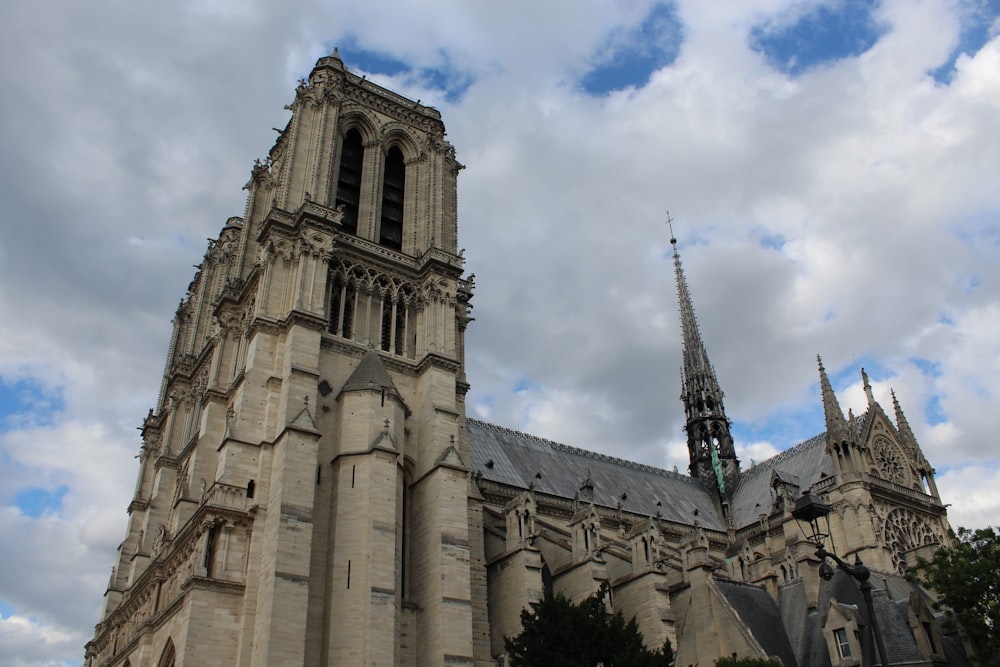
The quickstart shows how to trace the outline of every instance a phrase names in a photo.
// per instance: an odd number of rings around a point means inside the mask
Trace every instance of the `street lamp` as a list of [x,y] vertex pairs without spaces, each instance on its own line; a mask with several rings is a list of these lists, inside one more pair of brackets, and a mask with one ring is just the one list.
[[821,561],[819,574],[825,580],[829,580],[834,574],[833,570],[826,562],[827,558],[833,560],[839,568],[857,581],[869,615],[871,631],[876,643],[882,667],[888,667],[885,646],[878,625],[871,594],[870,571],[856,553],[854,564],[848,564],[834,553],[828,552],[825,548],[825,539],[830,537],[829,518],[831,507],[819,500],[807,489],[797,501],[792,512],[806,540],[816,547],[816,555]]

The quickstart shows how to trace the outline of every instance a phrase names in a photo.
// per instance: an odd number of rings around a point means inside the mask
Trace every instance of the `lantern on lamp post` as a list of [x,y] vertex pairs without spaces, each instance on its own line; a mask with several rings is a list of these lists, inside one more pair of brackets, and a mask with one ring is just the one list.
[[[856,553],[854,564],[848,564],[835,554],[825,549],[825,540],[831,537],[829,518],[831,507],[811,494],[811,490],[807,489],[797,501],[792,513],[805,539],[816,547],[816,556],[822,561],[818,572],[825,581],[831,579],[834,574],[832,567],[826,562],[827,558],[833,560],[839,568],[857,581],[860,591],[865,602],[869,618],[869,626],[883,667],[888,667],[885,646],[878,625],[871,594],[870,571]],[[870,650],[871,642],[867,642]]]
[[796,520],[805,539],[820,549],[824,547],[825,541],[830,535],[829,515],[831,511],[831,507],[811,494],[811,490],[807,489],[796,502],[791,514]]

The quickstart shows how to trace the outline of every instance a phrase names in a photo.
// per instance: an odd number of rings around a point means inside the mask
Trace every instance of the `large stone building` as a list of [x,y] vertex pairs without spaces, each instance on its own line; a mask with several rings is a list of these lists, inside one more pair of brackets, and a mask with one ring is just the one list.
[[86,649],[86,665],[222,666],[331,665],[423,666],[503,664],[504,638],[520,632],[520,611],[551,589],[579,601],[608,584],[608,605],[636,619],[650,647],[671,639],[681,665],[711,665],[719,656],[778,656],[786,666],[858,665],[868,617],[853,581],[841,574],[822,581],[813,547],[805,542],[789,511],[806,488],[833,506],[832,539],[843,557],[860,557],[874,570],[875,606],[894,665],[962,664],[954,637],[942,630],[924,595],[898,576],[917,557],[947,539],[949,524],[929,466],[895,398],[890,417],[869,393],[866,413],[844,417],[823,368],[819,367],[827,431],[763,463],[743,468],[737,458],[719,384],[702,343],[679,256],[674,254],[684,344],[683,399],[691,464],[688,476],[601,455],[467,418],[463,340],[474,286],[457,248],[457,161],[439,113],[348,72],[336,53],[321,59],[296,92],[290,120],[266,159],[253,167],[245,215],[228,221],[209,249],[176,314],[160,398],[143,423],[138,480],[100,621]]

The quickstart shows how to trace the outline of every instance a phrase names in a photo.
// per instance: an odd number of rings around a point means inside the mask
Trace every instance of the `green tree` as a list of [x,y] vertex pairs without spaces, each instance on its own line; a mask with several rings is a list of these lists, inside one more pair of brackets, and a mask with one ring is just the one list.
[[736,658],[729,657],[720,659],[715,663],[715,667],[782,667],[780,663],[771,659],[751,658]]
[[938,550],[931,561],[920,559],[915,572],[915,580],[938,593],[940,602],[934,606],[950,608],[969,638],[982,665],[996,665],[1000,662],[1000,627],[1000,530],[989,528],[975,530],[959,528],[952,545]]
[[604,587],[578,605],[559,594],[554,596],[547,592],[541,601],[532,605],[532,609],[521,611],[522,632],[518,636],[505,639],[505,645],[512,667],[594,667],[600,664],[604,667],[673,667],[673,651],[668,639],[660,650],[650,651],[645,647],[635,619],[626,621],[621,613],[608,614],[603,601],[608,589]]

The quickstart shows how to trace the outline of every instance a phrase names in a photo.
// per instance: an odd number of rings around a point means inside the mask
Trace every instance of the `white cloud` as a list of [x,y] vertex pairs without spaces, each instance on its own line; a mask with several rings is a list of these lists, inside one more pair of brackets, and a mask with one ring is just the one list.
[[996,492],[1000,485],[1000,469],[995,464],[989,467],[979,466],[969,466],[947,470],[937,478],[937,486],[942,497],[949,505],[949,518],[954,529],[961,527],[979,528],[989,526],[1000,527],[1000,498]]
[[[0,6],[0,143],[6,156],[0,172],[0,377],[27,377],[62,397],[63,411],[47,420],[21,420],[0,436],[0,557],[0,598],[15,608],[3,631],[26,617],[36,641],[5,651],[9,665],[77,658],[96,617],[135,478],[136,426],[156,399],[172,316],[209,238],[244,207],[243,186],[254,158],[263,156],[286,121],[295,81],[336,43],[384,51],[419,68],[443,67],[474,82],[458,101],[404,75],[377,80],[440,108],[465,170],[460,177],[460,230],[469,270],[477,274],[474,317],[467,340],[470,413],[571,444],[657,465],[687,469],[679,390],[680,345],[665,210],[670,209],[704,337],[726,394],[729,417],[753,427],[752,443],[738,443],[745,464],[809,436],[793,418],[817,405],[815,355],[821,352],[830,373],[871,362],[876,395],[888,409],[887,386],[893,386],[929,458],[940,470],[941,492],[957,525],[981,526],[997,515],[1000,446],[994,436],[1000,357],[995,332],[1000,324],[1000,194],[1000,37],[958,59],[950,85],[937,84],[924,72],[941,64],[958,42],[964,3],[883,2],[879,11],[890,29],[870,51],[792,79],[772,70],[749,46],[748,29],[765,20],[788,24],[801,2],[678,2],[685,40],[675,64],[654,73],[646,87],[596,98],[583,94],[576,80],[601,56],[609,38],[639,25],[651,3],[495,3],[483,6],[451,1],[394,7],[392,22],[378,2],[187,2],[152,11],[142,4],[53,2]],[[9,505],[18,489],[68,487],[60,512],[31,520]],[[859,412],[865,403],[856,381],[840,401]],[[31,585],[39,568],[52,574],[43,585]]]
[[82,643],[87,639],[83,632],[72,632],[41,623],[35,619],[14,615],[6,617],[0,616],[0,667],[65,667],[69,662],[61,660],[55,660],[49,657],[54,650],[67,655],[74,654],[82,656]]

